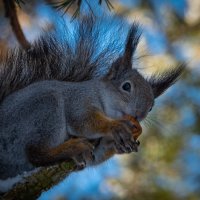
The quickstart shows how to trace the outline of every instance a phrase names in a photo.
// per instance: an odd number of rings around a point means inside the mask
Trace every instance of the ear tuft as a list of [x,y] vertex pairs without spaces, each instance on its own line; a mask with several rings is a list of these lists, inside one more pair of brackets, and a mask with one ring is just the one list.
[[132,59],[133,55],[135,52],[141,35],[141,31],[139,31],[139,26],[137,23],[133,23],[130,29],[129,30],[125,43],[125,49],[123,54],[113,62],[111,67],[105,78],[110,80],[117,79],[125,72],[130,69],[132,69]]
[[110,80],[117,79],[126,71],[130,69],[132,69],[132,59],[138,44],[141,34],[141,32],[139,32],[139,26],[137,23],[133,23],[128,33],[125,43],[125,49],[123,55],[118,58],[114,61],[108,73],[105,78],[109,79]]
[[134,53],[135,53],[137,46],[138,45],[141,34],[141,31],[139,31],[139,24],[135,23],[133,23],[129,31],[126,41],[125,49],[123,57],[123,64],[128,67],[132,67],[132,58]]
[[169,71],[168,71],[161,75],[157,74],[152,76],[147,80],[151,86],[153,90],[154,98],[156,98],[162,94],[164,92],[177,81],[180,76],[183,72],[186,66],[185,64],[180,64],[175,68],[174,68]]

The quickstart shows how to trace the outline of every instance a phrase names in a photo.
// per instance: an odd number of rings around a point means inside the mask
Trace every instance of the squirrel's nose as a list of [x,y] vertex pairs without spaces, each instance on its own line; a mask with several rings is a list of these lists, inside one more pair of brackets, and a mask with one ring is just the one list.
[[135,119],[139,121],[142,121],[145,117],[145,113],[140,111],[136,111],[136,114]]

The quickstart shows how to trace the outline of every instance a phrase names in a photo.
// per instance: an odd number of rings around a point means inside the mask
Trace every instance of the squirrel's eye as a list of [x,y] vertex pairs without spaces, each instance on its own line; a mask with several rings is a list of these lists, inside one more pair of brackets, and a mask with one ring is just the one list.
[[150,107],[149,112],[152,110],[152,107]]
[[129,82],[125,82],[122,86],[123,90],[130,92],[131,90],[131,84]]

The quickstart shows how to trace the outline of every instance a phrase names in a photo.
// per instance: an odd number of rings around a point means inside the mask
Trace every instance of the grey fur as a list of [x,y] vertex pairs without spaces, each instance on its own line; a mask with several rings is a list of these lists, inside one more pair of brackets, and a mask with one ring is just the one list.
[[[160,77],[157,82],[156,76],[146,80],[138,73],[136,69],[132,69],[132,58],[139,40],[138,31],[138,27],[134,24],[128,28],[128,32],[124,47],[124,51],[119,53],[116,59],[117,44],[115,38],[107,41],[106,48],[100,48],[99,37],[103,37],[101,30],[99,29],[101,20],[95,19],[90,16],[82,19],[79,24],[74,46],[67,39],[62,42],[57,41],[55,35],[50,35],[44,37],[34,44],[32,48],[28,53],[20,49],[9,52],[1,64],[0,75],[0,118],[0,179],[5,179],[35,168],[27,153],[27,147],[32,145],[38,147],[39,150],[44,147],[49,149],[57,146],[63,143],[73,136],[82,137],[89,139],[101,139],[100,144],[93,152],[96,160],[93,162],[87,161],[88,164],[95,164],[104,161],[104,152],[110,148],[115,148],[121,145],[118,139],[124,139],[125,145],[129,142],[129,138],[113,138],[112,132],[108,137],[103,138],[99,132],[90,132],[87,128],[87,122],[91,109],[99,110],[111,119],[120,119],[126,114],[133,116],[140,121],[144,119],[153,105],[154,99],[170,86],[182,72],[183,67],[179,67],[178,70],[171,71],[164,76],[165,78]],[[128,82],[131,86],[130,92],[125,91],[122,86]],[[116,31],[120,30],[123,26],[120,23]],[[126,129],[126,131],[130,136],[130,131]],[[106,72],[100,73],[103,68]]]
[[[139,78],[137,72],[133,71],[133,74],[127,75],[126,79],[134,82],[135,86],[134,90],[131,96],[116,91],[118,86],[120,87],[120,82],[117,85],[112,82],[100,80],[92,80],[79,83],[75,83],[56,81],[43,81],[31,84],[25,88],[13,93],[6,97],[0,106],[0,142],[1,146],[0,157],[0,178],[3,179],[14,176],[23,172],[34,169],[34,168],[28,159],[25,150],[28,144],[35,144],[42,147],[46,146],[48,141],[48,146],[49,148],[57,146],[61,144],[72,136],[84,137],[90,139],[97,139],[101,137],[100,133],[90,132],[89,133],[86,125],[88,120],[83,118],[89,115],[87,113],[90,109],[91,105],[95,105],[95,108],[104,112],[109,117],[115,119],[121,118],[125,113],[134,116],[137,114],[135,108],[139,110],[143,109],[147,112],[153,100],[153,95],[148,85],[146,83],[143,92],[138,90],[140,83],[145,82],[142,78]],[[77,132],[75,128],[81,126],[81,132]],[[143,98],[143,103],[138,102],[136,101]],[[131,100],[136,96],[135,101]],[[151,101],[145,101],[149,99]]]

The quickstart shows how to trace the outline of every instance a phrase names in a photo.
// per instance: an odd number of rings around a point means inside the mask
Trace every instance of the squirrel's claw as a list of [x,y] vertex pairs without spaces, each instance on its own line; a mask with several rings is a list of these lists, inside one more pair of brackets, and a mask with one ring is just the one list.
[[129,121],[130,122],[131,122],[133,128],[132,129],[132,133],[135,141],[137,141],[137,138],[141,135],[142,131],[142,128],[139,122],[133,117],[129,115],[125,115],[127,116],[124,116],[124,119]]
[[84,139],[83,140],[81,144],[82,146],[82,152],[79,154],[73,157],[73,159],[75,162],[77,166],[77,169],[84,169],[88,164],[89,163],[93,162],[95,158],[94,157],[94,148],[93,144],[91,144],[88,140]]
[[137,140],[142,131],[142,129],[139,123],[136,119],[131,116],[125,116],[122,120],[121,119],[119,124],[113,128],[113,135],[115,143],[116,149],[117,149],[117,153],[121,154],[124,153],[137,152],[138,150],[139,143]]

